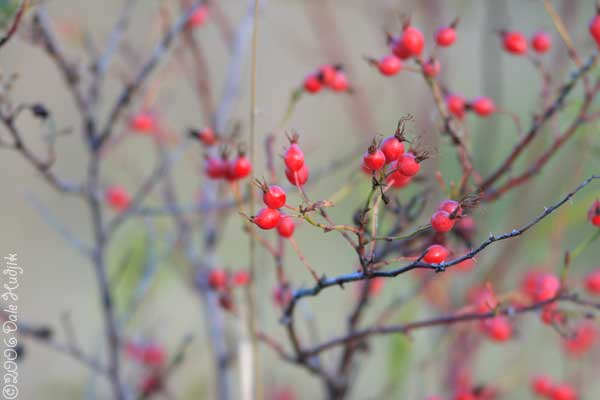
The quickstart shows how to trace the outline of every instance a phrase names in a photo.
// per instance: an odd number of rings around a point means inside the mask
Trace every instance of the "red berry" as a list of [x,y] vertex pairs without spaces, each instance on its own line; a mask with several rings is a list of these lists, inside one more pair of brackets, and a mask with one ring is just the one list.
[[402,60],[403,60],[407,59],[411,57],[411,51],[406,47],[401,36],[401,38],[395,39],[392,43],[392,51],[396,56]]
[[423,69],[424,74],[428,76],[429,77],[434,77],[438,75],[441,69],[441,65],[439,61],[435,59],[431,59],[428,61],[424,62],[422,67]]
[[430,264],[439,264],[445,261],[449,254],[448,250],[444,246],[437,244],[429,246],[425,253],[423,257],[423,262]]
[[438,46],[446,47],[450,46],[455,42],[456,38],[456,30],[452,27],[441,27],[436,31],[435,36],[435,40]]
[[397,56],[393,55],[388,55],[381,59],[377,64],[379,70],[383,75],[388,76],[392,76],[398,73],[402,69],[403,65],[401,60]]
[[465,112],[466,104],[465,100],[462,96],[454,94],[449,94],[445,99],[447,108],[449,112],[458,118],[463,118]]
[[585,287],[588,293],[589,293],[593,295],[600,295],[600,269],[594,271],[585,277]]
[[578,396],[576,390],[569,385],[565,383],[561,383],[554,386],[550,394],[550,400],[577,400]]
[[145,346],[142,353],[142,357],[141,361],[146,365],[151,366],[158,366],[163,364],[166,360],[166,355],[164,349],[160,346],[156,344],[150,344]]
[[311,74],[306,77],[304,81],[303,86],[306,92],[311,93],[316,93],[320,91],[321,89],[322,84],[317,75]]
[[595,15],[592,19],[589,24],[589,31],[591,35],[599,46],[600,46],[600,15]]
[[257,215],[253,217],[252,221],[259,227],[264,230],[268,230],[272,229],[276,227],[280,220],[280,214],[279,210],[274,209],[266,207],[260,210]]
[[392,136],[387,138],[382,142],[381,149],[385,156],[386,163],[391,163],[389,162],[396,161],[404,153],[405,147],[402,141],[395,137],[396,136]]
[[162,379],[160,375],[153,374],[144,378],[140,385],[139,389],[143,396],[148,397],[155,393],[161,391],[163,387],[163,383]]
[[328,65],[324,65],[319,68],[318,76],[320,80],[324,85],[331,86],[331,85],[335,78],[337,72],[334,66],[327,64]]
[[577,327],[574,333],[564,340],[563,344],[566,350],[571,356],[577,357],[586,353],[595,344],[598,334],[596,327],[593,323],[585,322]]
[[473,305],[476,311],[482,313],[486,313],[491,311],[498,306],[498,301],[491,287],[484,286],[486,287],[476,287],[470,290],[469,295],[468,293],[469,300]]
[[273,293],[273,299],[276,305],[280,306],[281,307],[285,307],[292,299],[292,293],[288,286],[278,286],[274,288]]
[[386,164],[386,159],[385,155],[382,150],[377,149],[373,148],[370,148],[369,151],[365,152],[363,156],[363,162],[365,166],[373,171],[379,170]]
[[232,296],[231,297],[230,293],[225,292],[221,292],[219,296],[218,300],[220,307],[227,311],[233,311],[235,307]]
[[396,169],[397,163],[397,161],[393,168],[393,173],[389,174],[386,180],[387,183],[392,185],[392,187],[397,188],[402,188],[409,184],[412,180],[412,177],[404,175],[401,173]]
[[297,143],[292,143],[285,152],[284,157],[284,162],[287,168],[292,171],[297,171],[301,169],[304,165],[304,156],[303,152],[300,148]]
[[333,90],[337,92],[343,92],[348,90],[349,88],[349,84],[347,76],[343,71],[336,71],[335,75],[329,86]]
[[470,391],[461,391],[457,393],[456,394],[453,398],[453,400],[478,400],[478,397]]
[[588,213],[588,219],[589,221],[593,226],[600,227],[600,200],[596,200],[592,205],[589,210]]
[[406,176],[412,177],[418,173],[420,169],[420,165],[413,153],[407,152],[400,157],[397,162],[397,170],[402,174]]
[[228,168],[227,162],[219,158],[212,158],[208,157],[205,162],[205,172],[207,176],[211,179],[217,179],[222,178],[226,175]]
[[460,217],[462,214],[462,209],[459,202],[458,202],[454,200],[446,199],[441,202],[438,207],[438,210],[445,211],[449,214],[452,215],[454,212],[456,217]]
[[157,127],[156,118],[154,114],[150,112],[146,112],[142,111],[134,115],[130,118],[129,125],[130,129],[136,132],[143,133],[151,133],[155,131]]
[[300,170],[296,171],[291,171],[290,169],[286,169],[285,173],[288,180],[292,185],[299,186],[303,186],[307,181],[309,177],[309,171],[306,165],[303,165]]
[[197,137],[204,145],[209,147],[214,145],[217,141],[217,137],[214,132],[212,128],[208,127],[205,128],[197,132]]
[[251,278],[249,272],[246,270],[239,270],[234,273],[232,277],[232,281],[233,285],[238,286],[245,286],[250,282]]
[[476,113],[480,116],[485,117],[490,115],[495,112],[495,106],[493,102],[490,98],[486,97],[479,97],[471,102],[471,107],[475,113]]
[[292,217],[286,215],[282,215],[279,222],[277,226],[277,230],[280,236],[286,238],[288,238],[292,236],[294,232],[295,228],[295,223]]
[[482,328],[485,334],[491,339],[495,341],[502,342],[506,341],[510,339],[512,335],[512,328],[509,321],[507,317],[503,315],[501,315],[482,321]]
[[549,396],[552,392],[554,384],[550,378],[544,375],[534,377],[531,381],[531,387],[534,393],[541,396]]
[[527,48],[528,46],[526,37],[521,33],[516,31],[504,32],[502,36],[503,43],[505,50],[512,54],[521,55],[527,52]]
[[209,286],[215,290],[219,290],[224,288],[226,286],[228,277],[227,273],[223,269],[217,268],[213,268],[209,273],[208,278],[208,282]]
[[105,197],[106,201],[113,210],[118,211],[122,211],[128,208],[131,202],[131,198],[128,192],[121,186],[114,185],[107,188],[105,193]]
[[453,227],[455,222],[454,220],[450,218],[450,214],[445,211],[440,210],[434,213],[431,218],[431,223],[432,227],[436,232],[443,233],[450,231]]
[[268,187],[268,188],[263,194],[263,201],[268,208],[278,209],[284,206],[286,202],[286,194],[284,190],[280,187],[276,185],[273,185]]
[[540,31],[540,32],[535,33],[531,40],[531,44],[534,50],[539,53],[545,53],[551,48],[552,42],[551,36],[548,33]]
[[227,178],[231,180],[237,180],[242,179],[246,177],[251,173],[252,169],[252,165],[247,157],[240,155],[235,160],[230,161],[227,172]]
[[203,6],[201,6],[190,16],[187,25],[190,28],[197,28],[203,25],[205,22],[208,16],[208,11],[207,7]]
[[404,31],[402,37],[403,46],[414,56],[420,55],[423,50],[425,42],[424,37],[421,31],[409,25]]
[[530,271],[526,276],[522,284],[523,291],[536,301],[546,301],[555,297],[558,293],[560,289],[560,281],[558,277],[551,273],[536,271]]
[[560,323],[564,322],[564,315],[558,308],[557,303],[553,302],[544,306],[542,309],[541,318],[542,322],[547,325],[550,325],[554,323]]

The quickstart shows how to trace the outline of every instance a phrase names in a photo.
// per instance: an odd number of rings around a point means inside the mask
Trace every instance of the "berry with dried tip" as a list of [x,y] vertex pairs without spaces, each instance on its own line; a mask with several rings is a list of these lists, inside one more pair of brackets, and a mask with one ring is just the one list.
[[375,145],[371,145],[368,150],[368,151],[364,153],[363,158],[363,162],[366,167],[373,171],[377,171],[381,169],[385,165],[386,161],[386,157],[383,151],[375,147]]
[[592,295],[600,295],[600,269],[597,269],[586,276],[585,281],[585,288],[588,293]]
[[285,172],[286,177],[290,183],[295,186],[302,186],[308,181],[309,175],[309,171],[307,166],[303,165],[298,171],[293,171],[289,169],[286,169]]
[[217,142],[217,137],[215,133],[211,127],[207,127],[200,130],[190,130],[190,135],[195,138],[201,141],[205,146],[209,147],[215,145]]
[[448,111],[453,115],[460,119],[464,117],[465,113],[466,105],[466,101],[462,96],[455,94],[451,94],[446,96],[445,100]]
[[272,185],[265,188],[263,194],[263,201],[268,208],[278,209],[284,206],[286,202],[286,194],[284,190],[280,187],[276,185]]
[[593,226],[600,227],[600,200],[596,200],[591,206],[588,212],[588,219],[589,221]]
[[320,91],[322,86],[322,84],[317,75],[313,74],[309,74],[304,80],[303,85],[305,91],[309,93],[316,93]]
[[462,216],[462,207],[461,207],[459,202],[450,199],[446,199],[441,202],[438,207],[438,210],[446,211],[450,215],[454,214],[454,217],[458,217]]
[[262,229],[269,230],[274,228],[279,224],[281,214],[280,214],[279,210],[274,209],[266,207],[260,210],[257,215],[252,218],[252,222]]
[[228,179],[233,181],[242,179],[246,177],[251,173],[252,169],[252,165],[249,159],[245,155],[241,154],[235,159],[230,161],[228,167],[226,176]]
[[589,24],[589,32],[595,41],[598,46],[600,46],[600,15],[596,14],[591,20]]
[[470,107],[474,112],[480,116],[485,117],[489,116],[495,112],[495,104],[490,98],[486,97],[479,97],[471,102]]
[[498,316],[482,321],[482,329],[485,334],[491,339],[498,342],[502,342],[506,341],[510,339],[512,335],[512,328],[510,324],[509,320],[506,316],[502,315],[498,315]]
[[377,62],[377,66],[382,75],[388,76],[392,76],[396,74],[402,70],[403,65],[401,60],[397,56],[393,55],[388,55],[384,57]]
[[381,146],[381,150],[385,156],[385,162],[388,163],[398,160],[404,153],[405,149],[404,143],[395,136],[392,136],[387,138],[383,141]]
[[218,268],[214,268],[209,272],[208,279],[208,283],[211,288],[215,290],[220,290],[226,287],[228,277],[227,273],[225,270]]
[[527,40],[525,36],[521,33],[517,31],[508,31],[501,34],[503,45],[506,51],[512,54],[518,55],[522,55],[526,53],[528,48]]
[[286,238],[288,238],[292,236],[294,232],[295,228],[295,223],[292,217],[287,215],[282,215],[279,222],[277,226],[277,230],[280,236]]
[[200,6],[189,18],[187,22],[187,27],[190,28],[196,28],[200,27],[205,23],[208,16],[208,10],[206,6]]
[[436,59],[429,59],[429,60],[423,63],[422,68],[425,75],[429,77],[434,77],[438,75],[441,69],[441,65],[439,61]]
[[444,233],[450,231],[454,226],[455,220],[451,218],[449,213],[445,211],[437,210],[431,217],[431,225],[434,230],[439,233]]
[[541,396],[547,396],[551,395],[554,385],[553,381],[549,377],[544,375],[540,375],[533,378],[531,382],[531,386],[534,393]]
[[348,90],[349,88],[349,84],[347,75],[342,71],[341,70],[337,70],[334,77],[331,82],[329,86],[333,91],[340,92],[344,92]]
[[540,32],[535,33],[531,40],[531,44],[533,49],[538,53],[546,53],[551,48],[552,42],[551,36],[547,33],[542,31],[538,31]]
[[107,188],[105,192],[105,197],[106,201],[113,210],[118,211],[123,211],[128,208],[131,202],[131,198],[129,194],[126,189],[118,185],[114,185]]
[[403,34],[401,40],[405,48],[409,51],[412,56],[418,56],[423,52],[425,42],[424,37],[421,31],[411,26],[409,26],[404,29]]
[[205,172],[207,176],[211,179],[218,179],[223,178],[227,174],[228,166],[227,162],[220,158],[209,157],[205,161]]
[[411,152],[407,152],[402,155],[397,161],[396,166],[397,164],[397,170],[402,174],[406,176],[411,177],[415,175],[419,172],[420,168],[420,164],[415,155]]
[[437,45],[444,47],[450,46],[455,42],[456,38],[456,29],[452,26],[447,26],[445,27],[441,27],[436,31],[435,36],[435,40]]
[[292,171],[299,171],[304,165],[304,154],[295,140],[298,140],[293,137],[293,141],[288,148],[283,156],[284,162],[287,168]]
[[429,246],[425,253],[423,257],[423,262],[430,264],[439,264],[445,261],[449,254],[448,250],[444,246],[437,244]]

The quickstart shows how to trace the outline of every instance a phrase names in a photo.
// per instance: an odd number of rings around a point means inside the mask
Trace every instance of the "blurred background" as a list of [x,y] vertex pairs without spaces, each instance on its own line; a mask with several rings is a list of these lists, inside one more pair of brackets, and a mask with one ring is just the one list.
[[[270,0],[261,8],[258,32],[257,120],[258,160],[264,160],[263,142],[267,133],[276,130],[278,151],[286,143],[279,125],[293,89],[321,63],[343,62],[356,93],[352,96],[327,93],[301,98],[284,129],[298,129],[311,171],[318,171],[334,161],[362,151],[376,133],[391,135],[400,116],[410,113],[416,117],[409,131],[436,150],[436,157],[423,164],[433,198],[429,210],[444,196],[432,176],[439,170],[448,182],[460,179],[454,150],[440,133],[440,121],[429,90],[420,75],[405,71],[392,78],[384,78],[362,58],[386,55],[385,31],[401,32],[400,14],[411,14],[413,24],[424,32],[430,52],[434,30],[460,16],[457,42],[452,48],[435,51],[442,64],[441,80],[449,90],[472,98],[486,94],[500,107],[519,116],[525,128],[540,105],[541,77],[529,60],[503,53],[497,33],[502,29],[519,29],[528,36],[541,29],[551,33],[555,44],[551,53],[538,58],[557,82],[564,82],[574,67],[541,1],[440,1]],[[24,273],[20,281],[20,319],[52,326],[58,338],[65,338],[60,321],[68,313],[82,348],[101,356],[104,344],[98,296],[92,266],[66,243],[40,215],[37,203],[86,242],[91,236],[88,213],[81,201],[56,194],[18,154],[5,150],[0,158],[2,253],[18,253]],[[165,258],[146,298],[126,328],[126,336],[153,339],[173,352],[186,334],[194,335],[185,360],[168,383],[173,398],[190,399],[214,397],[210,346],[206,340],[202,310],[188,270],[173,257]],[[457,308],[464,304],[466,290],[501,266],[511,268],[501,281],[493,282],[498,291],[515,289],[527,269],[542,266],[559,271],[564,252],[589,236],[592,228],[585,221],[588,206],[600,193],[596,184],[518,241],[500,243],[482,254],[471,272],[450,271],[439,276],[445,295]],[[485,343],[468,366],[477,382],[490,382],[511,393],[503,398],[527,399],[529,376],[541,372],[569,380],[573,375],[586,391],[584,399],[598,399],[599,350],[584,360],[564,358],[557,333],[541,325],[536,314],[520,318],[516,339],[506,344]],[[409,340],[387,337],[372,340],[369,357],[362,357],[351,399],[375,399],[390,382],[395,384],[388,398],[419,399],[432,394],[445,394],[444,371],[448,362],[442,330],[417,331]],[[56,68],[43,51],[29,42],[30,18],[27,14],[19,33],[0,53],[2,75],[19,74],[10,97],[16,102],[43,102],[52,113],[57,128],[72,128],[70,135],[60,138],[55,171],[72,182],[82,179],[87,155],[82,140],[77,111]],[[478,225],[477,243],[490,233],[502,233],[530,219],[589,175],[600,172],[600,140],[596,124],[588,124],[570,141],[535,179],[496,202],[483,205],[473,213]],[[68,357],[32,341],[25,341],[25,352],[19,368],[21,399],[94,399],[93,392],[105,393],[104,383]],[[123,6],[122,0],[88,1],[43,0],[66,54],[86,72],[92,52],[102,49]],[[161,64],[128,111],[148,106],[155,110],[173,143],[184,140],[187,128],[206,126],[189,72],[173,61]],[[160,7],[178,12],[180,8],[168,1],[139,0],[124,43],[110,69],[102,106],[107,111],[124,83],[140,67],[162,35]],[[103,185],[118,183],[133,191],[155,164],[156,152],[151,140],[130,133],[124,120],[115,131],[119,139],[101,171]],[[476,167],[486,176],[505,157],[519,136],[509,115],[500,113],[484,120],[469,115],[466,120]],[[355,270],[356,257],[339,235],[322,233],[305,224],[298,229],[297,241],[315,269],[330,276]],[[350,285],[345,291],[333,289],[305,301],[299,311],[301,333],[306,334],[312,320],[321,339],[342,333],[355,290]],[[266,391],[290,386],[302,400],[322,397],[321,383],[304,371],[280,360],[267,348],[261,347]],[[212,91],[217,100],[222,96],[231,53],[211,19],[193,34],[205,49]],[[576,1],[553,1],[584,59],[596,49],[586,25],[595,12],[593,0]],[[259,252],[259,293],[260,326],[285,343],[284,329],[278,324],[279,310],[273,306],[274,266],[269,255]],[[132,272],[147,254],[144,220],[134,218],[120,230],[110,249],[112,265],[128,257]],[[178,193],[191,204],[202,185],[202,147],[192,142],[174,168]],[[218,254],[220,266],[236,269],[248,266],[247,240],[240,228],[241,220],[235,214],[228,220]],[[359,172],[358,158],[306,187],[312,199],[326,199]],[[544,132],[517,165],[522,167],[551,142],[555,128],[568,123],[581,96],[579,88],[562,114]],[[249,127],[249,62],[243,63],[242,90],[232,105],[229,127],[239,121],[244,137]],[[371,317],[397,297],[410,293],[417,281],[409,275],[387,281],[380,296],[372,304]],[[367,177],[330,212],[336,222],[348,222],[370,188]],[[400,322],[439,314],[420,297],[398,310],[391,322]],[[226,0],[217,3],[234,31],[249,12],[248,1]],[[291,249],[287,251],[285,266],[294,286],[311,285],[310,277]],[[571,274],[576,277],[598,266],[598,248],[591,246],[574,263]],[[32,145],[41,145],[45,127],[28,116],[19,123]],[[127,297],[136,280],[134,272],[128,275],[117,293],[118,300]],[[171,227],[167,219],[159,219],[153,227],[167,238]],[[229,318],[231,341],[235,341],[236,321]],[[323,360],[332,363],[340,354],[332,350]],[[258,162],[257,177],[267,173],[264,162]],[[182,48],[177,42],[169,55],[177,57]],[[149,204],[159,204],[160,193],[150,196]],[[132,382],[138,377],[132,368],[126,371]],[[420,188],[412,187],[403,192],[408,197]]]

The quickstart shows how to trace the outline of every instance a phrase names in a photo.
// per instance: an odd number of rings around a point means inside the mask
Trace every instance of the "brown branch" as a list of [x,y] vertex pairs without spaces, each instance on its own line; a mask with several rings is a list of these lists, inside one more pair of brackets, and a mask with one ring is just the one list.
[[24,0],[16,13],[12,23],[5,35],[0,38],[0,48],[7,44],[10,39],[11,39],[18,29],[18,28],[28,4],[29,0]]

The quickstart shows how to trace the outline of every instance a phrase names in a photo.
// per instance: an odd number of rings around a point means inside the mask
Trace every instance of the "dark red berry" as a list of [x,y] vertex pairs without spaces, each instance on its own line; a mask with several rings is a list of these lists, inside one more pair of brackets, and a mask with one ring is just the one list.
[[210,157],[205,160],[205,172],[207,176],[211,179],[219,179],[225,177],[227,172],[228,168],[227,162],[219,158],[214,158]]
[[303,165],[301,169],[297,171],[293,171],[289,169],[286,169],[285,173],[288,180],[291,184],[297,186],[297,185],[302,186],[306,183],[309,177],[309,171],[306,165]]
[[278,209],[284,206],[286,202],[286,194],[284,190],[280,187],[276,185],[273,185],[268,187],[268,188],[263,194],[263,201],[268,208]]
[[396,56],[402,60],[405,60],[411,57],[411,52],[405,45],[402,39],[402,37],[395,39],[392,43],[392,51]]
[[404,153],[405,149],[404,143],[395,136],[392,136],[387,138],[383,141],[381,146],[381,150],[384,154],[386,163],[390,163],[390,162],[398,160]]
[[540,31],[540,32],[535,33],[531,40],[531,44],[534,50],[539,53],[544,53],[551,49],[552,41],[551,37],[548,33]]
[[218,268],[214,268],[209,272],[208,281],[209,286],[214,289],[217,290],[223,289],[226,286],[228,277],[227,272],[222,269]]
[[235,159],[230,161],[228,167],[226,177],[231,180],[237,180],[242,179],[246,177],[251,173],[252,169],[252,165],[249,160],[246,156],[240,155]]
[[280,218],[280,214],[279,210],[274,209],[266,207],[260,210],[257,215],[252,218],[252,222],[254,222],[260,228],[265,230],[269,230],[275,228],[279,222]]
[[453,228],[455,221],[454,219],[450,218],[450,214],[445,211],[440,210],[434,213],[431,218],[431,222],[432,228],[436,231],[440,233],[444,233],[449,231]]
[[304,156],[303,152],[300,148],[297,143],[292,143],[285,152],[284,157],[284,162],[287,168],[292,171],[297,171],[301,169],[304,165]]
[[397,170],[402,174],[406,176],[411,177],[417,174],[420,169],[420,165],[416,158],[414,154],[410,152],[406,152],[400,157],[397,162]]
[[512,54],[519,55],[526,54],[528,46],[526,37],[522,33],[515,31],[511,31],[509,32],[503,32],[502,37],[503,43],[505,50]]
[[437,30],[435,34],[435,40],[438,46],[447,47],[452,45],[456,39],[456,31],[453,27],[447,26],[449,27],[442,27]]
[[398,73],[402,69],[403,65],[401,60],[396,56],[392,54],[384,57],[377,63],[378,68],[381,73],[386,76],[392,76]]
[[386,157],[382,150],[377,149],[372,146],[368,151],[364,153],[363,158],[363,162],[366,167],[373,171],[377,171],[381,169],[385,165],[386,161]]
[[295,223],[292,217],[290,216],[285,215],[281,216],[280,220],[277,226],[277,230],[280,236],[286,238],[288,238],[292,236],[294,232],[295,228]]
[[589,221],[593,226],[600,227],[600,200],[596,200],[592,205],[589,210],[588,213],[588,219]]

